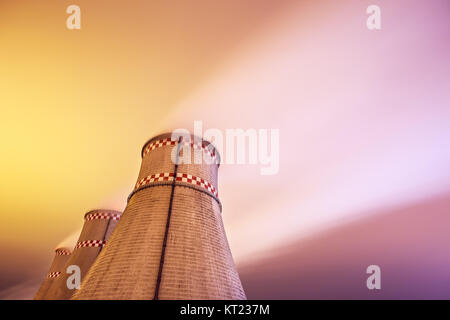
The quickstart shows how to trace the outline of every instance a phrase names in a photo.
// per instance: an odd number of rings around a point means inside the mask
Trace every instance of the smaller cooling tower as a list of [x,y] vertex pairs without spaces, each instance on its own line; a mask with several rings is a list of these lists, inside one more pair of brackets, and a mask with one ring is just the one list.
[[71,254],[71,249],[61,247],[55,250],[55,256],[52,263],[49,271],[44,281],[43,281],[34,298],[36,300],[41,300],[45,295],[51,286],[54,281],[61,276],[64,266]]
[[84,218],[85,222],[78,241],[71,256],[65,264],[63,273],[53,282],[43,298],[49,300],[65,300],[70,298],[76,289],[69,289],[67,285],[67,279],[72,275],[65,272],[69,266],[74,265],[79,266],[82,280],[99,254],[115,227],[122,213],[118,211],[108,210],[92,210],[85,214]]

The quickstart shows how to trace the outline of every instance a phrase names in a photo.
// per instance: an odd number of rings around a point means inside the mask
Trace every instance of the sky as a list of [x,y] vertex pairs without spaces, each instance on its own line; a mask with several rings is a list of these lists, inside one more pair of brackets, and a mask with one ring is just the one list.
[[[417,297],[449,297],[447,237],[437,231],[448,219],[448,195],[450,191],[450,61],[449,2],[444,0],[420,1],[353,0],[331,1],[192,1],[75,1],[81,7],[82,30],[67,30],[65,23],[69,1],[0,1],[0,141],[2,153],[0,160],[0,254],[0,298],[30,299],[49,267],[55,245],[74,240],[87,211],[100,207],[123,210],[138,175],[141,147],[152,135],[177,128],[191,129],[195,120],[201,120],[205,129],[279,129],[280,142],[278,174],[261,176],[259,165],[222,164],[219,171],[219,190],[226,233],[248,297],[280,298],[373,297],[364,290],[365,266],[370,258],[388,266],[388,280],[409,266],[407,262],[423,261],[418,266],[427,271],[418,272]],[[329,252],[322,250],[320,255],[309,249],[341,238],[339,231],[347,235],[341,244],[350,252],[332,263],[339,271],[350,265],[346,279],[327,289],[327,279],[333,279]],[[264,289],[277,253],[287,251],[292,259],[281,266],[285,278],[273,293]],[[381,7],[382,30],[368,31],[366,8],[374,3]],[[400,298],[406,294],[401,281],[395,290],[381,290],[377,297]],[[359,226],[369,228],[379,226],[377,235],[384,241],[370,242],[367,233],[358,232]],[[316,267],[306,271],[308,282],[297,272],[304,260],[313,260]],[[409,222],[409,215],[430,226],[425,232]],[[369,256],[361,258],[359,243],[369,244]],[[391,243],[393,253],[387,259],[379,251]],[[443,288],[433,285],[444,278]],[[401,236],[404,227],[412,234]],[[322,285],[322,290],[307,289]]]

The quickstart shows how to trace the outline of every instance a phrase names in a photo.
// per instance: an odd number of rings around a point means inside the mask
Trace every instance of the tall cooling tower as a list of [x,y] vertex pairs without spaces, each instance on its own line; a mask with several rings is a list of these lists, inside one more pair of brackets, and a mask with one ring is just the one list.
[[65,248],[57,248],[55,251],[55,255],[49,271],[47,275],[45,280],[43,281],[34,298],[36,300],[41,300],[45,295],[51,286],[54,281],[61,276],[65,264],[69,258],[71,254],[71,249]]
[[[128,203],[120,222],[110,240],[87,274],[79,290],[75,293],[72,299],[245,299],[246,297],[233,260],[225,233],[221,215],[221,206],[217,191],[217,179],[219,156],[215,149],[207,142],[189,143],[187,139],[172,140],[170,134],[165,134],[153,138],[144,145],[142,152],[142,162],[137,184],[128,199]],[[181,158],[174,162],[170,159],[173,149],[179,150],[186,155],[190,150],[192,160],[202,158],[202,154],[215,162],[208,164],[177,164]]]
[[68,276],[72,276],[65,271],[69,266],[74,265],[79,267],[81,272],[81,279],[86,275],[89,269],[101,251],[115,227],[122,213],[118,211],[108,210],[92,210],[85,214],[84,219],[85,221],[78,241],[71,256],[65,264],[63,272],[53,283],[42,299],[57,300],[62,300],[69,299],[73,294],[76,289],[69,289],[67,285]]

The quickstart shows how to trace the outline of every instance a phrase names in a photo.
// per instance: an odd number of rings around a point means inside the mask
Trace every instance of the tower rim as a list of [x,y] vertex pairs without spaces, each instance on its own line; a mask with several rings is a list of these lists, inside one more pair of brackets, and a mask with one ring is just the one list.
[[69,251],[71,253],[73,252],[72,248],[70,248],[67,246],[59,246],[55,248],[54,251],[56,253],[60,251]]
[[[169,138],[173,137],[171,132],[164,132],[166,133],[159,134],[147,140],[144,144],[141,150],[141,158],[143,158],[145,149],[149,144],[155,141]],[[190,134],[191,138],[191,141],[196,141],[194,140],[198,139],[202,141],[202,145],[207,146],[211,145],[218,160],[217,164],[218,168],[220,166],[221,158],[220,154],[215,145],[208,141],[203,139],[202,137],[197,136],[193,134]]]
[[84,214],[84,219],[86,219],[87,215],[94,213],[106,213],[111,216],[115,214],[122,215],[123,212],[117,210],[107,209],[94,209],[90,210]]

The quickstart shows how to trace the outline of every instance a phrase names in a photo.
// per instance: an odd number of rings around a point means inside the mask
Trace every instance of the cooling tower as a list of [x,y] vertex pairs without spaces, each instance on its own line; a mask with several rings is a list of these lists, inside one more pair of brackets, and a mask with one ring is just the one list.
[[[85,221],[80,236],[72,254],[65,264],[64,269],[72,265],[79,266],[81,273],[81,279],[85,276],[99,254],[115,227],[122,213],[118,211],[108,210],[92,210],[85,214],[84,219]],[[67,281],[71,274],[67,274],[67,272],[63,272],[52,284],[42,299],[55,300],[62,300],[69,299],[73,294],[76,289],[69,289],[67,285]]]
[[69,258],[71,254],[71,250],[67,248],[57,248],[55,251],[55,256],[45,280],[43,281],[34,298],[36,300],[41,300],[45,295],[51,286],[54,281],[61,276],[65,264]]
[[[217,191],[217,180],[219,156],[215,149],[207,142],[189,143],[187,139],[171,140],[171,134],[165,134],[153,138],[144,145],[142,152],[142,163],[136,186],[128,199],[128,203],[120,222],[111,238],[89,271],[81,286],[71,299],[246,299],[231,253],[225,233],[221,215],[221,206]],[[187,156],[187,150],[191,152],[191,160],[202,158],[202,154],[214,162],[210,164],[174,164],[181,160],[171,161],[171,153],[174,148]]]

